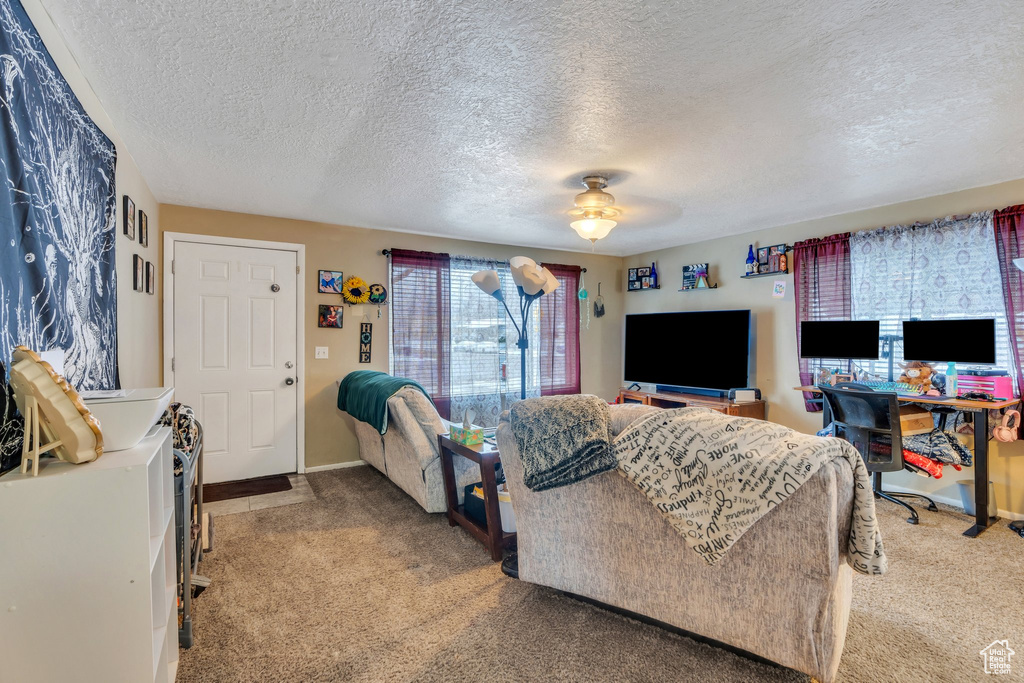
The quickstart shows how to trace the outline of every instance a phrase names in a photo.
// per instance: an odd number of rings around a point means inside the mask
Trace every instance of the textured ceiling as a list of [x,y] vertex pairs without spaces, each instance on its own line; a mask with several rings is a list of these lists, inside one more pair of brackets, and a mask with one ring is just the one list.
[[589,251],[590,245],[569,229],[567,213],[584,173],[604,171],[623,213],[619,226],[596,251],[623,255],[1024,177],[1024,1],[909,0],[674,2],[538,2],[366,0],[43,0],[154,191],[163,202],[504,243]]

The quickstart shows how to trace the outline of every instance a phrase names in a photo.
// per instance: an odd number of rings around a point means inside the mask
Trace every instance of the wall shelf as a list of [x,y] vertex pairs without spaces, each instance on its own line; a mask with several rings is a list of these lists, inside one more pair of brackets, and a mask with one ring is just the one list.
[[709,285],[705,287],[699,287],[681,288],[677,291],[681,292],[702,291],[713,290],[718,288],[719,284],[718,282],[713,285]]
[[787,271],[774,271],[772,272],[760,273],[741,276],[741,279],[751,279],[755,278],[773,276],[783,275],[787,275],[790,273]]

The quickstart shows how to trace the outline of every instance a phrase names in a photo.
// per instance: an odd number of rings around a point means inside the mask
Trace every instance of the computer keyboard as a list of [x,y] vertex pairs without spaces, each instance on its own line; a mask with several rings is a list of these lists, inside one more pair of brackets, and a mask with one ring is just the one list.
[[908,394],[919,395],[924,393],[923,388],[919,385],[911,385],[904,382],[872,381],[858,382],[878,392],[894,392],[900,394]]

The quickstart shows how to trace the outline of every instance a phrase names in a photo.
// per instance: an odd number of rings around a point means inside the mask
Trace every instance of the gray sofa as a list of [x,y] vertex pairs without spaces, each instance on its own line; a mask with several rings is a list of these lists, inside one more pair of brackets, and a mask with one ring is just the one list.
[[[428,513],[445,512],[447,508],[437,435],[448,433],[449,423],[441,418],[428,398],[414,388],[407,387],[400,390],[388,400],[389,418],[387,432],[382,436],[373,425],[354,419],[355,431],[359,442],[360,458],[383,473],[394,483],[409,495]],[[453,460],[460,503],[463,501],[463,486],[480,481],[479,466],[464,458],[456,456]]]
[[[524,485],[522,462],[506,414],[498,428],[497,439],[517,521],[519,578],[627,610],[752,653],[826,682],[834,680],[844,643],[851,602],[851,569],[845,559],[853,494],[853,473],[846,461],[836,461],[822,468],[791,497],[744,534],[717,565],[709,566],[691,549],[637,488],[613,470],[569,486],[534,493]],[[617,434],[639,415],[657,409],[644,406],[612,406],[612,431]]]

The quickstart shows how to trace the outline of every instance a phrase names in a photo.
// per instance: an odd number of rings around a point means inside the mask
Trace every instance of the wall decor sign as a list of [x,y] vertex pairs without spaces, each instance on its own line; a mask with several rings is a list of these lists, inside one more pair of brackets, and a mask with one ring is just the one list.
[[372,324],[368,322],[362,322],[360,328],[359,363],[371,363],[371,358],[372,328]]
[[319,270],[319,282],[318,291],[322,293],[341,294],[344,277],[342,271],[328,270]]
[[323,328],[343,328],[343,315],[344,311],[343,306],[337,305],[327,305],[321,304],[319,306],[318,327]]
[[5,209],[0,215],[0,349],[0,359],[10,359],[16,345],[65,351],[65,376],[74,387],[85,390],[118,388],[117,355],[115,244],[116,231],[115,146],[90,119],[51,58],[23,7],[15,0],[0,0],[0,78],[4,92],[0,105],[0,120],[5,142],[0,151],[5,183],[0,191]]
[[773,285],[772,298],[784,298],[786,291],[786,282],[782,280],[776,280]]
[[696,289],[700,284],[702,279],[706,288],[707,284],[708,263],[688,264],[682,267],[682,289]]
[[134,203],[129,196],[124,195],[123,200],[123,233],[130,240],[135,240],[136,232],[136,208]]
[[148,216],[140,209],[138,212],[138,231],[139,239],[138,237],[139,244],[143,247],[148,247]]

